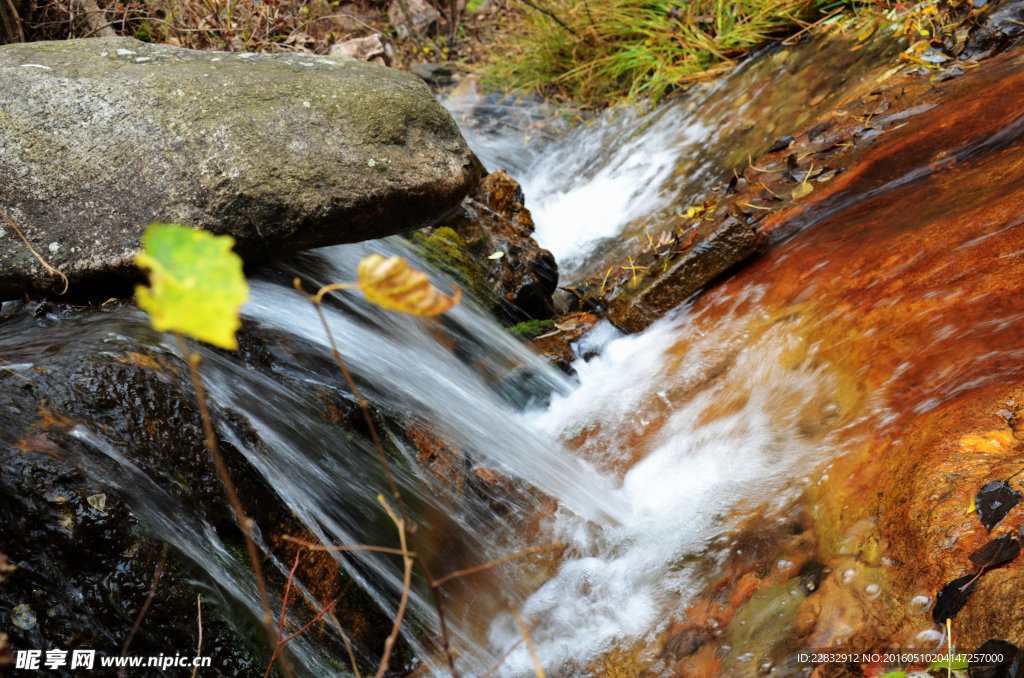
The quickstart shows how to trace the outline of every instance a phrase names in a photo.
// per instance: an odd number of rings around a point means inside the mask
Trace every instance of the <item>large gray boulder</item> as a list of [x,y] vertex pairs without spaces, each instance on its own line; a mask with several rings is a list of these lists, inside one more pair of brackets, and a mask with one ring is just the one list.
[[[0,205],[49,264],[63,272],[81,295],[105,281],[132,277],[142,229],[152,221],[181,222],[236,237],[239,252],[249,260],[310,247],[375,238],[432,224],[454,212],[478,178],[478,166],[455,124],[418,76],[358,61],[303,55],[265,55],[201,52],[118,38],[20,44],[0,47]],[[49,291],[60,288],[8,224],[0,219],[0,295],[30,289]]]

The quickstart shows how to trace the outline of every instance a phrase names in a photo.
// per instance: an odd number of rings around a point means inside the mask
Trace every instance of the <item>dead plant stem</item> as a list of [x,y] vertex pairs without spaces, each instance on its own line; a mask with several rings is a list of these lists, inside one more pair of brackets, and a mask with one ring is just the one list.
[[546,676],[535,648],[530,635],[530,630],[518,609],[513,606],[512,611],[531,656],[534,666],[535,673],[538,678],[546,678]]
[[[150,589],[130,631],[123,644],[120,651],[121,656],[125,656],[128,648],[137,632],[141,626],[143,620],[155,596],[156,592],[166,560],[169,546],[165,543],[151,583]],[[119,678],[125,678],[126,667],[122,666],[119,672]]]
[[382,495],[378,495],[378,499],[398,529],[401,548],[407,553],[403,557],[404,571],[402,593],[391,632],[385,642],[384,651],[374,678],[382,678],[388,669],[390,655],[399,634],[410,592],[413,561],[407,551],[406,523],[395,514]]
[[[190,352],[184,338],[179,331],[174,332],[183,356],[189,366],[194,389],[196,393],[204,433],[205,443],[240,528],[245,538],[248,553],[259,593],[262,610],[262,622],[267,631],[270,643],[275,646],[277,639],[272,619],[266,581],[262,568],[260,554],[252,534],[252,522],[246,515],[227,467],[218,447],[199,369],[200,356]],[[287,659],[282,657],[281,667],[288,678],[293,678],[293,673]]]
[[552,19],[557,24],[566,31],[578,39],[579,37],[578,33],[565,23],[556,15],[548,9],[539,6],[530,0],[521,0],[523,3],[537,11],[538,11]]
[[[197,615],[198,637],[196,656],[197,660],[201,655],[201,653],[203,638],[202,615],[201,610],[201,594],[197,594]],[[199,666],[197,663],[193,671],[191,678],[196,678]]]
[[52,278],[61,278],[64,283],[64,288],[58,293],[58,296],[66,293],[69,287],[69,283],[68,279],[63,273],[46,262],[40,254],[34,248],[20,229],[6,212],[0,208],[0,213],[9,226],[14,229],[16,233]]

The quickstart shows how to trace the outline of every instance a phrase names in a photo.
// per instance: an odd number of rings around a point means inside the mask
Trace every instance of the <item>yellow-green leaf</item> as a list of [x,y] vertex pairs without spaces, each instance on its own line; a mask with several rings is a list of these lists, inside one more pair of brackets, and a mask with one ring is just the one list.
[[104,514],[107,496],[103,493],[87,496],[87,501],[90,506],[100,512]]
[[136,286],[136,298],[139,306],[150,314],[152,326],[159,331],[174,330],[222,348],[237,349],[235,333],[240,326],[239,309],[248,299],[248,288],[242,270],[242,261],[232,250],[235,241],[229,236],[217,236],[182,225],[154,223],[148,227],[142,238],[143,252],[136,257],[137,265],[148,272],[150,287]]
[[358,267],[358,284],[368,301],[386,309],[418,315],[428,316],[440,314],[448,310],[459,302],[462,292],[457,288],[453,297],[446,296],[432,286],[426,274],[410,267],[405,259],[396,256],[385,258],[377,254],[371,254],[362,260]]

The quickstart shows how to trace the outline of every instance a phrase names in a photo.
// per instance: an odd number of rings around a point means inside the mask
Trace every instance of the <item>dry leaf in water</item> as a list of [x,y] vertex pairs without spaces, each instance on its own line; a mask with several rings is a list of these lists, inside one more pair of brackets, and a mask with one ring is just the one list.
[[424,316],[438,315],[448,310],[457,304],[461,297],[461,291],[455,287],[455,294],[450,297],[445,295],[432,286],[426,274],[410,267],[405,259],[395,256],[387,258],[377,254],[371,254],[362,260],[358,267],[358,286],[369,301],[385,309]]

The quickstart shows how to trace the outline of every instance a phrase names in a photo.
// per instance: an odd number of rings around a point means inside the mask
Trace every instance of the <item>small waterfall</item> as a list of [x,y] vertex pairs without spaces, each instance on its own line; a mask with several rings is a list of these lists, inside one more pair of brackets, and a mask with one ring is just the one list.
[[506,169],[522,186],[536,226],[536,240],[556,256],[564,284],[599,271],[606,256],[622,259],[644,247],[650,234],[656,239],[664,223],[706,198],[713,187],[729,179],[780,138],[792,133],[843,98],[865,90],[891,69],[900,44],[892,35],[882,32],[853,50],[845,40],[820,37],[790,49],[777,44],[750,58],[728,76],[694,88],[652,110],[645,104],[621,104],[567,129],[560,121],[573,115],[527,98],[482,96],[470,86],[454,93],[445,103],[462,128],[469,143],[488,170]]
[[[557,559],[515,561],[451,593],[452,637],[464,675],[480,675],[521,639],[509,603],[535,622],[531,634],[542,661],[556,675],[587,675],[605,652],[649,641],[703,584],[732,544],[726,535],[739,517],[756,509],[776,519],[819,467],[849,444],[838,434],[855,416],[844,408],[836,373],[792,323],[778,321],[757,307],[763,288],[752,284],[733,296],[711,293],[697,312],[684,307],[637,336],[624,337],[605,324],[583,339],[598,357],[573,364],[577,376],[570,381],[512,338],[468,300],[441,319],[424,320],[381,310],[346,292],[325,304],[326,317],[341,353],[375,409],[395,422],[410,418],[471,455],[476,464],[503,472],[522,489],[523,512],[540,517],[536,530],[525,536],[512,524],[499,531],[485,507],[449,500],[424,475],[399,430],[384,430],[389,445],[407,460],[396,466],[399,486],[431,542],[443,545],[434,556],[440,572],[501,557],[522,547],[559,541],[564,548]],[[774,118],[761,118],[759,100],[792,97],[788,88],[823,89],[831,72],[870,81],[881,48],[852,53],[841,47],[830,57],[865,66],[823,65],[821,50],[771,53],[714,87],[703,88],[646,116],[620,108],[571,131],[549,130],[522,144],[530,126],[467,128],[467,136],[490,170],[506,166],[522,184],[537,224],[537,240],[554,252],[569,280],[584,273],[604,251],[626,251],[647,218],[670,213],[700,198],[723,174],[815,111],[774,106]],[[396,544],[395,530],[374,499],[388,488],[373,448],[362,438],[342,434],[318,411],[316,390],[346,391],[315,310],[291,287],[299,276],[307,287],[354,279],[357,262],[371,251],[408,257],[445,289],[449,283],[397,237],[380,242],[334,247],[290,258],[256,274],[243,316],[265,337],[278,359],[269,374],[222,353],[201,347],[203,376],[222,436],[238,450],[296,519],[325,544]],[[201,580],[240,627],[253,627],[260,605],[250,574],[205,519],[171,495],[85,421],[72,434],[95,454],[81,463],[98,479],[128,497],[140,522],[206,574]],[[43,347],[7,364],[8,369],[29,370],[70,340],[116,354],[154,346],[171,357],[178,353],[171,339],[153,332],[141,312],[127,305],[37,338],[30,327],[0,342],[36,342]],[[403,582],[395,560],[365,551],[337,560],[388,616],[394,613]],[[443,676],[434,605],[423,585],[414,589],[405,634],[420,667]],[[298,670],[309,676],[335,675],[338,668],[302,637],[292,644]],[[533,663],[525,647],[507,656],[497,673],[507,676],[531,675]],[[506,105],[454,107],[456,118]],[[458,563],[443,562],[447,552],[459,552]]]

